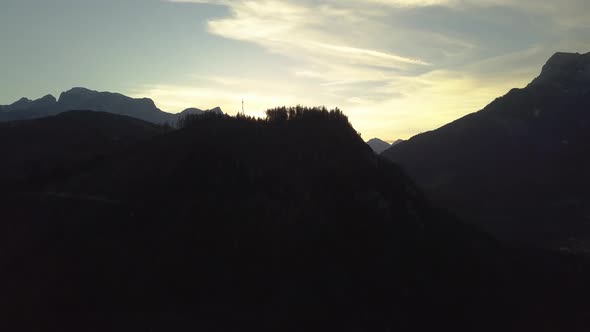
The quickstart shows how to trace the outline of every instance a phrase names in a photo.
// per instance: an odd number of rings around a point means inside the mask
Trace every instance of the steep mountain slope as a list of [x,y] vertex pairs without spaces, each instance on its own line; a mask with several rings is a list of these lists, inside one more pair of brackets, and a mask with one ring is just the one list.
[[267,121],[211,115],[188,118],[183,129],[156,136],[91,165],[29,185],[25,189],[0,192],[4,222],[0,224],[1,306],[10,306],[12,320],[21,318],[30,329],[106,330],[319,331],[429,331],[447,327],[457,331],[487,331],[558,330],[582,331],[587,290],[580,280],[586,267],[573,258],[571,266],[560,257],[546,270],[526,259],[529,275],[515,269],[514,252],[507,253],[486,235],[431,207],[401,170],[373,153],[340,112],[296,109],[288,112],[274,111]]
[[367,143],[372,149],[375,153],[379,154],[392,146],[388,143],[382,140],[377,138],[370,139],[372,140],[367,141]]
[[[49,95],[38,100],[32,101],[24,98],[11,105],[4,106],[0,106],[0,122],[5,121],[25,120],[39,118],[58,114],[65,111],[76,110],[87,110],[105,112],[132,117],[153,123],[160,124],[168,123],[175,126],[181,116],[190,113],[204,113],[209,111],[202,111],[198,109],[188,109],[180,114],[174,114],[161,111],[154,103],[151,99],[145,98],[137,99],[128,97],[118,93],[102,92],[95,91],[84,88],[74,88],[61,94],[59,100]],[[216,113],[223,113],[218,107],[210,111]]]
[[399,164],[437,201],[502,238],[514,243],[555,248],[564,247],[579,249],[590,249],[590,144],[590,55],[556,53],[544,66],[541,75],[524,89],[514,89],[478,112],[464,117],[437,130],[419,135],[384,152],[383,156]]
[[64,172],[83,163],[95,162],[95,160],[113,153],[140,141],[165,132],[166,128],[136,119],[102,112],[79,111],[63,112],[56,116],[33,120],[0,123],[0,150],[2,154],[2,161],[0,165],[0,185],[5,186],[11,183],[16,183],[32,177],[36,178],[53,175],[57,172]]

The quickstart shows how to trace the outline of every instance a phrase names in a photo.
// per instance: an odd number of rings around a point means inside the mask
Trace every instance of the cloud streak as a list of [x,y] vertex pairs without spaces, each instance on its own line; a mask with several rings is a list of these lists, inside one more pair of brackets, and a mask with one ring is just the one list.
[[[294,101],[337,105],[346,109],[358,130],[390,140],[407,137],[443,124],[483,106],[512,87],[521,86],[534,77],[545,60],[556,50],[572,51],[590,42],[587,23],[590,18],[590,6],[586,0],[565,0],[561,2],[524,0],[324,0],[169,0],[169,2],[220,5],[229,9],[228,16],[208,20],[207,29],[213,35],[256,45],[273,55],[291,60],[284,62],[291,77],[276,78],[279,84],[287,84],[290,88],[274,95],[285,99],[284,104],[292,100],[291,96],[305,96],[307,100]],[[249,89],[264,91],[263,83],[250,82]],[[276,105],[276,98],[268,96],[268,106]],[[230,88],[222,84],[219,89]]]

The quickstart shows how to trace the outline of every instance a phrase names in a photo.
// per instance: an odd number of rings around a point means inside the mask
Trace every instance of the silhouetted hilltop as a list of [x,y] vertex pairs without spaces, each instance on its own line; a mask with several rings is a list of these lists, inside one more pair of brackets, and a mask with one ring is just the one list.
[[[54,115],[65,111],[78,110],[87,110],[105,112],[132,117],[157,124],[166,124],[175,125],[182,114],[174,114],[161,111],[150,98],[131,98],[121,94],[115,93],[94,91],[85,88],[77,87],[62,93],[57,101],[50,95],[34,101],[23,98],[12,105],[4,106],[0,106],[0,117],[0,122],[5,121],[10,121],[32,119]],[[195,108],[185,110],[186,113],[198,113],[207,112]],[[218,107],[210,111],[218,113],[224,113]]]
[[[373,153],[339,110],[296,108],[269,109],[265,120],[214,114],[185,116],[181,128],[136,143],[125,150],[50,178],[33,179],[21,190],[4,190],[0,196],[4,220],[0,230],[2,307],[10,305],[13,320],[21,317],[28,330],[52,329],[135,330],[188,330],[339,331],[380,330],[429,331],[448,327],[456,331],[521,331],[524,327],[536,329],[552,324],[568,331],[584,325],[572,308],[583,309],[588,292],[578,278],[584,278],[584,266],[577,257],[541,259],[551,270],[536,262],[537,254],[517,263],[516,252],[506,252],[486,235],[431,206],[399,168]],[[82,118],[89,113],[75,113]]]
[[419,135],[386,151],[383,155],[402,166],[438,202],[504,239],[520,245],[528,244],[556,248],[590,249],[590,228],[588,224],[590,213],[590,197],[587,190],[590,185],[590,114],[590,55],[557,53],[544,65],[541,75],[524,89],[514,89],[478,112],[466,116],[437,130]]
[[219,106],[209,110],[203,110],[196,108],[190,108],[186,109],[179,114],[180,117],[184,116],[188,114],[197,115],[202,115],[208,113],[212,113],[220,115],[224,114]]
[[55,116],[34,120],[0,123],[0,149],[3,158],[0,164],[0,185],[5,186],[11,183],[16,183],[32,177],[37,178],[47,176],[54,176],[56,172],[67,172],[83,163],[94,162],[99,158],[120,150],[137,142],[165,132],[166,128],[132,118],[102,112],[80,111],[69,111]]
[[390,147],[391,147],[391,144],[377,138],[374,138],[366,142],[372,148],[375,153],[379,154],[384,151]]

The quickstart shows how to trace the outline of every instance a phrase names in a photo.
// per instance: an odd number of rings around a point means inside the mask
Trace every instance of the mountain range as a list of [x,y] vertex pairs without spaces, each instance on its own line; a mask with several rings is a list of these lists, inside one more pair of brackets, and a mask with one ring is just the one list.
[[3,108],[0,114],[27,115],[33,119],[0,122],[0,257],[1,329],[37,331],[333,331],[586,331],[590,323],[590,261],[586,253],[571,246],[572,238],[583,245],[587,202],[590,87],[588,55],[558,53],[549,60],[539,77],[525,88],[513,90],[484,109],[439,129],[394,145],[378,156],[338,109],[296,107],[267,110],[267,119],[225,115],[219,109],[203,112],[188,108],[174,127],[161,125],[163,118],[151,101],[77,88],[62,94],[58,102],[50,96],[34,101],[24,99]]
[[583,331],[585,302],[590,293],[584,282],[590,274],[584,259],[573,255],[529,253],[506,249],[489,236],[432,205],[399,167],[372,152],[339,110],[297,108],[272,110],[267,120],[214,114],[189,117],[178,130],[123,116],[91,111],[67,112],[43,119],[12,122],[0,126],[1,141],[14,143],[0,146],[3,157],[17,160],[3,172],[17,172],[35,158],[52,162],[29,169],[7,185],[0,186],[0,203],[3,218],[0,227],[1,307],[11,309],[2,323],[13,322],[25,330],[149,330],[158,331],[181,330],[341,331],[382,330],[426,331],[449,327],[456,331],[520,331],[527,328],[538,330],[550,324],[572,331]]
[[105,112],[132,117],[157,124],[166,124],[174,125],[178,122],[179,118],[187,114],[202,114],[209,112],[223,114],[222,110],[218,107],[210,110],[203,110],[195,108],[189,108],[177,114],[169,113],[160,110],[151,99],[145,98],[137,99],[128,97],[118,93],[102,92],[95,91],[84,88],[74,88],[61,94],[58,100],[50,94],[37,100],[31,100],[23,98],[10,105],[0,106],[0,122],[33,119],[54,115],[67,111],[76,110],[85,110]]
[[570,250],[590,250],[590,124],[590,54],[556,53],[545,64],[540,75],[524,88],[514,89],[497,99],[480,111],[466,116],[436,130],[418,135],[385,151],[382,155],[403,167],[435,202],[452,210],[464,219],[484,228],[499,238],[515,245],[531,245],[546,248],[566,248]]

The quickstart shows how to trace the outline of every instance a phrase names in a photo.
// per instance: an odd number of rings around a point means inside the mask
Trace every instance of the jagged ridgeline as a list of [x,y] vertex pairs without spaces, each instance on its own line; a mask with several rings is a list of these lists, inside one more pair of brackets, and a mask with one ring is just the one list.
[[22,187],[23,181],[55,176],[59,174],[67,174],[78,169],[84,165],[94,166],[100,158],[108,157],[117,151],[122,151],[136,143],[169,131],[171,128],[129,117],[102,112],[78,111],[69,111],[53,116],[24,121],[0,122],[0,150],[2,154],[2,161],[0,165],[0,186],[6,190],[7,186],[14,185],[18,188]]
[[31,100],[27,98],[23,98],[10,105],[0,105],[0,123],[11,121],[36,119],[76,110],[83,110],[103,112],[132,117],[156,124],[176,125],[179,118],[189,114],[205,114],[209,113],[224,114],[219,107],[207,110],[202,110],[194,107],[186,109],[179,113],[168,113],[161,110],[155,105],[154,101],[148,98],[132,98],[119,93],[101,92],[79,87],[61,93],[58,100],[51,94],[36,100]]
[[[552,261],[548,270],[527,260],[526,266],[484,234],[431,207],[420,192],[398,167],[373,153],[339,110],[296,107],[269,110],[267,120],[219,115],[186,116],[181,129],[134,137],[133,143],[56,175],[30,179],[1,194],[3,221],[0,229],[2,306],[10,309],[9,320],[18,320],[28,330],[105,330],[316,331],[430,331],[434,328],[452,328],[457,331],[516,331],[553,324],[573,331],[579,325],[575,311],[588,293],[559,260]],[[85,114],[92,114],[94,122],[105,113],[79,113],[71,126],[85,126]],[[40,138],[40,146],[54,142]],[[571,288],[562,286],[566,277]]]

